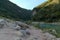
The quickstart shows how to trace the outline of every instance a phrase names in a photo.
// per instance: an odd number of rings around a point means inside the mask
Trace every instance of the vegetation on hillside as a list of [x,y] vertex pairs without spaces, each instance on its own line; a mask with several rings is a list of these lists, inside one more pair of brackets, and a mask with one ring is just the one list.
[[[50,1],[48,2],[43,3],[43,5],[40,5],[34,8],[33,10],[36,10],[36,14],[33,16],[33,20],[36,21],[42,21],[49,22],[53,22],[60,21],[60,3],[56,4],[58,3],[53,3]],[[51,3],[52,3],[52,4],[51,5]],[[49,4],[49,5],[48,6],[48,4]]]
[[25,9],[24,9],[11,2],[8,0],[0,0],[0,17],[3,17],[16,20],[30,20],[31,19],[31,15],[32,13],[31,12],[33,11]]

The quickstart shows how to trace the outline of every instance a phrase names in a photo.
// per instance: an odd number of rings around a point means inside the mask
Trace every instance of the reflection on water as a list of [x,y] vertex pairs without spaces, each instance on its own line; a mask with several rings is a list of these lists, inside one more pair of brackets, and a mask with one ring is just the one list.
[[31,23],[34,25],[38,24],[37,25],[41,28],[50,28],[57,29],[58,28],[59,30],[60,26],[60,23],[44,23],[36,22]]
[[47,24],[40,24],[41,27],[48,27],[46,26],[50,27],[53,27],[60,26],[60,25],[54,24],[49,24],[45,23]]

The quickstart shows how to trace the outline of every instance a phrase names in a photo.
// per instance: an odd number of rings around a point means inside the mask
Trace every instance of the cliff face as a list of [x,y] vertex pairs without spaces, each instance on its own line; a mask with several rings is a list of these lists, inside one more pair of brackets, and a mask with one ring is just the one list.
[[30,17],[31,19],[31,10],[24,9],[11,2],[8,0],[0,0],[0,16],[3,17],[10,18],[11,19],[18,20],[22,19],[23,20],[29,20]]
[[51,0],[49,2],[49,0],[44,3],[38,6],[33,9],[33,14],[35,10],[35,13],[33,19],[35,21],[47,21],[51,22],[58,21],[60,20],[60,0]]

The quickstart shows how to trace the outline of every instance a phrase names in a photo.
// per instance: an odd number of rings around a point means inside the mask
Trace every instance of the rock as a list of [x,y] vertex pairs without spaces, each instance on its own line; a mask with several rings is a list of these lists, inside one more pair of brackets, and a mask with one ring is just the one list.
[[44,34],[45,38],[48,40],[55,40],[56,38],[57,37],[47,32],[45,33]]
[[[8,21],[4,19],[0,21],[0,28],[1,26],[0,31],[0,40],[60,40],[60,38],[57,38],[53,35],[47,32],[43,33],[43,31],[39,29],[37,29],[32,26],[30,26],[24,23],[19,21],[17,22],[14,21],[10,22],[12,21]],[[55,32],[55,30],[52,31]],[[30,28],[31,28],[31,29],[30,30]]]
[[26,24],[22,22],[16,21],[16,25],[17,24],[22,27],[25,28],[29,28],[29,25]]
[[0,19],[0,28],[2,28],[6,26],[5,20],[4,19]]
[[20,31],[23,35],[21,36],[26,37],[30,36],[30,32],[27,30],[20,30]]
[[56,40],[60,40],[60,38],[56,38]]
[[0,29],[0,40],[15,40],[19,39],[20,35],[22,35],[20,32],[10,28],[3,28],[5,29]]
[[15,30],[19,31],[21,28],[18,24],[15,28]]
[[0,28],[3,28],[4,26],[4,24],[0,24]]

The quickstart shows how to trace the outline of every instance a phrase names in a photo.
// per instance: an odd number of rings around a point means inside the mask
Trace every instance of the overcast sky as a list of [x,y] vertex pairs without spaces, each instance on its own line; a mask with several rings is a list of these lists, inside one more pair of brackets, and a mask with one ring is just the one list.
[[47,0],[9,0],[21,7],[27,9],[32,9],[36,6],[46,1]]

